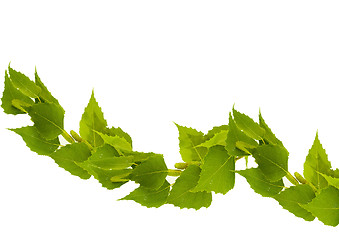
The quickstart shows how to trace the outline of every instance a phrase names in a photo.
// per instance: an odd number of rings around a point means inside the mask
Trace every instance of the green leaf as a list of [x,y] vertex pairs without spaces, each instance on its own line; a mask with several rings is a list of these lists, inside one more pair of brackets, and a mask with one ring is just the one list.
[[25,75],[21,73],[16,71],[9,66],[8,68],[9,72],[10,78],[12,81],[14,87],[15,87],[25,95],[31,98],[39,98],[39,95],[41,91],[41,88],[38,86],[26,76]]
[[280,180],[273,182],[269,181],[262,172],[259,168],[251,168],[245,170],[237,171],[237,173],[246,178],[247,181],[250,185],[253,190],[264,197],[272,197],[276,195],[284,188],[284,184],[281,178]]
[[197,161],[201,162],[206,154],[207,153],[207,149],[203,147],[199,147],[197,146],[203,142],[204,142],[205,138],[203,133],[191,128],[181,126],[175,123],[178,129],[179,133],[179,141],[180,153],[183,161],[186,162],[190,162]]
[[34,123],[34,125],[43,137],[47,139],[54,139],[63,132],[64,122],[64,110],[60,106],[53,103],[38,103],[27,109],[28,113],[31,117],[31,119]]
[[79,130],[81,137],[90,143],[93,147],[97,147],[102,145],[104,142],[102,138],[95,132],[93,131],[101,132],[105,132],[107,126],[107,122],[104,118],[103,113],[96,100],[94,96],[94,92],[93,91],[89,102],[82,116],[82,118],[80,122],[80,130]]
[[253,139],[262,140],[263,137],[265,133],[265,129],[264,129],[257,123],[252,119],[246,115],[242,113],[239,112],[233,108],[233,113],[234,119],[238,127],[246,134]]
[[304,172],[303,172],[305,179],[312,183],[313,185],[319,189],[324,188],[328,186],[327,182],[321,174],[322,173],[326,175],[331,175],[332,171],[331,170],[331,164],[328,160],[328,158],[324,148],[322,146],[318,138],[318,134],[317,132],[315,139],[311,148],[306,158],[306,160],[304,164]]
[[111,136],[95,131],[95,133],[96,133],[103,139],[104,143],[108,144],[114,147],[115,149],[125,151],[132,151],[132,147],[130,143],[124,138],[117,135],[113,136]]
[[322,222],[326,225],[335,226],[339,225],[339,189],[338,189],[334,187],[330,186],[326,188],[321,190],[320,194],[319,194],[309,203],[305,205],[301,205],[310,212]]
[[88,179],[91,175],[85,170],[77,164],[85,161],[90,157],[91,153],[86,144],[82,143],[72,143],[74,144],[69,144],[63,147],[62,147],[55,152],[50,155],[60,167],[65,169],[67,171],[76,176],[78,176],[83,179]]
[[123,131],[120,127],[116,128],[114,127],[110,127],[112,128],[107,128],[104,133],[110,136],[118,136],[125,139],[130,145],[131,149],[132,147],[132,140],[129,134]]
[[168,196],[170,188],[170,184],[166,181],[165,181],[162,186],[158,189],[157,190],[146,188],[142,186],[140,186],[128,195],[121,199],[119,200],[133,200],[138,203],[149,208],[152,207],[159,207],[166,203]]
[[279,145],[283,146],[282,142],[274,135],[272,131],[268,126],[264,120],[261,114],[261,112],[259,112],[259,123],[260,127],[262,127],[265,131],[265,133],[263,137],[265,141],[271,144]]
[[279,180],[283,177],[288,173],[288,151],[284,148],[278,145],[262,145],[252,150],[252,154],[256,161],[260,170],[261,170],[268,180],[275,182]]
[[229,153],[230,154],[234,156],[244,156],[249,155],[249,153],[245,151],[239,149],[236,145],[237,142],[243,142],[250,146],[252,146],[251,148],[258,146],[258,143],[253,139],[248,136],[238,128],[232,117],[231,113],[230,112],[229,119],[229,129],[226,140],[226,148]]
[[217,134],[221,132],[229,131],[228,130],[228,125],[223,125],[219,126],[216,126],[214,127],[210,130],[208,132],[205,136],[205,141],[210,140],[212,138]]
[[168,197],[167,203],[172,204],[181,208],[193,208],[197,210],[203,207],[209,207],[211,203],[212,199],[212,194],[209,192],[193,192],[190,190],[194,189],[198,182],[201,169],[196,165],[189,165],[186,170],[181,173],[180,177],[178,177],[172,188]]
[[47,88],[42,82],[39,76],[38,75],[37,71],[35,69],[35,83],[39,88],[40,86],[41,92],[39,93],[39,97],[44,101],[50,103],[55,103],[55,104],[60,106],[61,107],[57,99],[52,96],[52,95]]
[[29,106],[34,104],[33,100],[22,93],[15,87],[13,85],[6,71],[5,74],[5,78],[3,95],[1,99],[2,103],[1,106],[4,110],[5,113],[10,114],[15,114],[13,115],[26,113],[26,112],[13,106],[12,101],[15,100],[19,100],[29,105]]
[[296,216],[302,218],[307,221],[313,221],[315,217],[313,216],[311,212],[302,207],[303,205],[308,203],[311,202],[315,195],[311,187],[307,185],[296,185],[298,186],[293,186],[283,191],[279,194],[274,197],[279,203],[282,207],[292,213]]
[[226,146],[226,140],[228,132],[228,130],[221,130],[213,135],[213,137],[212,137],[206,141],[198,145],[197,147],[203,147],[210,148],[214,146],[220,145],[222,146]]
[[8,129],[18,134],[22,137],[26,144],[30,149],[30,150],[35,152],[40,155],[48,155],[55,151],[60,145],[58,138],[52,139],[53,140],[48,140],[44,139],[34,126],[26,126],[28,127],[24,127],[15,129]]
[[107,170],[119,170],[127,168],[131,166],[134,162],[135,158],[132,156],[119,156],[115,148],[109,145],[105,144],[97,149],[88,160],[88,163],[97,167]]
[[136,167],[134,169],[129,178],[144,187],[152,189],[159,189],[163,184],[167,175],[168,171],[167,167],[164,161],[164,159],[162,155],[156,154],[158,155],[153,155],[149,157],[149,159],[141,163]]
[[328,185],[330,185],[336,187],[338,190],[339,188],[339,178],[335,178],[331,176],[330,176],[320,173],[322,177],[325,177],[323,178],[327,181]]
[[211,148],[205,157],[204,162],[201,167],[202,169],[199,180],[197,185],[193,191],[205,191],[209,192],[213,191],[216,193],[220,193],[225,194],[234,187],[235,179],[235,163],[234,156],[230,156],[227,152],[223,146],[215,146]]

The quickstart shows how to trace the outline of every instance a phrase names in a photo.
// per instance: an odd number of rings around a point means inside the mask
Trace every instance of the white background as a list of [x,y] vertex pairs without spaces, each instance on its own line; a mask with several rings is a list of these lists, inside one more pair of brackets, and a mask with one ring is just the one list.
[[[0,70],[3,76],[10,61],[12,67],[33,78],[35,65],[42,80],[59,100],[66,111],[65,128],[77,130],[79,121],[93,89],[109,125],[120,126],[132,136],[135,150],[163,153],[169,167],[180,160],[177,131],[173,121],[205,132],[214,126],[228,123],[228,114],[234,104],[237,109],[256,119],[260,108],[266,121],[290,152],[289,170],[302,172],[303,163],[317,131],[334,167],[339,167],[337,150],[339,133],[338,120],[339,8],[337,1],[186,1],[127,1],[21,1],[0,2]],[[338,238],[338,228],[328,227],[318,221],[306,222],[283,209],[272,199],[263,198],[252,191],[245,180],[237,175],[235,188],[226,195],[215,195],[211,207],[197,211],[177,208],[171,205],[149,209],[130,201],[115,201],[130,192],[136,185],[129,184],[113,192],[103,188],[93,179],[85,181],[71,175],[56,165],[50,158],[37,155],[29,150],[19,136],[5,129],[19,127],[30,124],[28,117],[7,115],[0,111],[1,170],[0,177],[0,239],[117,239],[184,239],[228,238],[293,239]]]

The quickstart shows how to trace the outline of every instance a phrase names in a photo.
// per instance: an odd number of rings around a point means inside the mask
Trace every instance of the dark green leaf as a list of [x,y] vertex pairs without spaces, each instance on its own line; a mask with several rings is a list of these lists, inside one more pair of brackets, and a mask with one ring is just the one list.
[[273,198],[276,199],[282,207],[292,213],[296,216],[302,218],[307,221],[313,221],[315,217],[308,211],[302,207],[301,206],[302,204],[306,204],[310,202],[315,196],[314,192],[310,186],[306,185],[296,185],[298,186],[293,186],[281,192]]
[[265,133],[265,130],[257,123],[252,119],[246,115],[242,113],[239,112],[233,108],[233,113],[234,119],[238,127],[245,133],[250,137],[254,139],[261,140],[262,140],[263,137]]
[[186,170],[182,172],[180,177],[178,177],[170,192],[167,202],[181,208],[193,208],[197,210],[203,207],[209,207],[211,203],[212,199],[211,193],[207,192],[193,192],[190,190],[194,189],[198,182],[201,170],[198,166],[190,165]]
[[41,88],[38,86],[26,76],[25,75],[21,73],[16,71],[9,66],[8,68],[9,72],[10,79],[11,79],[14,86],[15,87],[25,95],[31,98],[38,98],[41,91]]
[[288,173],[288,151],[284,148],[278,145],[262,145],[252,150],[252,154],[258,164],[260,170],[261,170],[268,180],[275,182],[279,180],[283,177]]
[[152,207],[159,207],[166,203],[168,196],[170,188],[170,185],[166,180],[163,185],[158,189],[156,190],[147,188],[140,186],[128,195],[121,199],[119,200],[133,200],[138,203],[149,208]]
[[339,189],[335,188],[336,187],[329,186],[321,191],[311,202],[305,205],[303,205],[304,208],[310,212],[321,221],[326,225],[335,226],[339,225]]
[[58,138],[53,139],[51,140],[47,140],[43,138],[34,126],[26,126],[28,127],[24,127],[15,129],[9,129],[12,131],[20,135],[23,139],[28,147],[33,151],[40,155],[48,155],[55,151],[60,145]]
[[236,144],[238,142],[242,142],[246,144],[252,148],[258,146],[258,143],[253,139],[248,136],[239,129],[235,123],[230,112],[229,119],[229,128],[226,140],[226,148],[229,153],[230,154],[234,156],[244,156],[249,155],[249,153],[245,151],[239,149]]
[[13,106],[12,101],[15,100],[19,100],[29,105],[30,106],[34,104],[34,101],[30,98],[25,95],[14,87],[6,71],[5,74],[5,78],[3,95],[1,99],[2,103],[1,106],[4,110],[5,113],[10,114],[14,114],[14,115],[18,114],[27,113],[26,112],[17,108]]
[[91,153],[86,144],[82,143],[72,143],[74,144],[69,144],[63,147],[62,147],[55,152],[50,155],[51,159],[52,157],[58,165],[68,171],[72,174],[76,176],[78,176],[83,179],[88,179],[91,175],[85,170],[77,164],[85,161],[90,157]]
[[60,106],[53,103],[38,103],[29,108],[28,109],[28,113],[31,117],[31,119],[34,123],[34,125],[43,137],[47,139],[54,139],[63,132],[64,122],[64,110]]
[[327,182],[321,174],[329,175],[330,176],[332,172],[331,169],[331,164],[328,160],[328,158],[324,148],[322,146],[318,138],[318,134],[317,132],[315,139],[311,148],[306,158],[306,160],[304,164],[304,175],[305,179],[312,183],[313,185],[319,189],[327,187]]
[[150,156],[149,159],[141,163],[136,167],[134,169],[130,176],[130,179],[140,184],[141,186],[152,189],[156,189],[160,188],[163,184],[167,175],[168,171],[162,155],[157,154],[157,155]]
[[82,116],[82,118],[80,122],[80,131],[79,131],[82,138],[89,142],[93,147],[97,147],[102,145],[104,142],[102,138],[95,132],[93,131],[101,132],[105,132],[107,126],[107,122],[104,118],[103,113],[96,100],[94,96],[94,92],[93,91],[89,102]]
[[280,180],[273,182],[269,181],[262,172],[259,168],[251,168],[245,170],[237,171],[241,176],[245,177],[247,181],[250,185],[253,190],[264,197],[270,197],[274,196],[280,192],[283,188],[284,184],[281,178]]
[[192,128],[189,128],[176,124],[177,127],[179,132],[179,141],[180,153],[182,157],[182,160],[186,162],[198,161],[202,161],[204,157],[207,152],[207,148],[203,147],[199,147],[197,146],[204,142],[204,134]]
[[204,159],[204,162],[201,167],[202,169],[201,173],[200,178],[197,185],[193,191],[205,191],[209,192],[213,191],[216,193],[220,193],[225,194],[234,187],[235,179],[235,165],[234,156],[230,156],[227,152],[223,146],[215,146],[211,148],[207,154]]

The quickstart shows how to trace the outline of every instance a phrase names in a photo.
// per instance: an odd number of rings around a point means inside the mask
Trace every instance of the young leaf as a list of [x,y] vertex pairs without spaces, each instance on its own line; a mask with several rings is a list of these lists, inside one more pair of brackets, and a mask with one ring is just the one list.
[[312,221],[314,220],[314,216],[308,211],[300,205],[305,204],[311,202],[315,195],[311,187],[307,185],[296,185],[298,186],[293,186],[281,192],[277,195],[273,197],[276,201],[277,200],[282,207],[292,213],[296,216],[304,219],[307,221]]
[[97,149],[88,160],[87,162],[97,167],[108,170],[118,170],[125,169],[131,166],[134,162],[134,157],[132,156],[119,156],[119,155],[115,148],[109,145],[105,144],[104,145],[98,148]]
[[257,123],[252,119],[246,115],[242,113],[239,112],[233,108],[233,113],[234,119],[238,127],[242,130],[250,137],[254,139],[261,140],[262,140],[263,137],[265,133],[265,130]]
[[204,147],[199,147],[197,146],[203,142],[204,142],[204,134],[192,128],[189,128],[176,124],[177,127],[179,132],[179,141],[180,153],[182,157],[182,160],[186,162],[198,161],[202,161],[207,151],[208,150]]
[[37,71],[35,69],[35,83],[39,88],[40,86],[41,91],[39,95],[40,98],[46,102],[51,103],[55,103],[55,104],[60,106],[61,107],[57,99],[53,97],[51,93],[49,92],[47,88],[42,82],[39,76],[38,75]]
[[72,143],[74,144],[69,144],[59,149],[55,152],[50,155],[51,159],[52,157],[58,165],[68,171],[72,174],[76,176],[78,176],[83,179],[88,179],[91,175],[85,170],[77,164],[85,161],[90,157],[91,153],[86,144],[82,143]]
[[207,154],[204,159],[204,162],[201,167],[202,169],[199,180],[197,186],[193,190],[194,192],[199,191],[205,191],[209,192],[213,191],[216,193],[220,193],[225,194],[234,187],[235,179],[235,165],[234,156],[230,156],[227,152],[223,146],[215,146],[211,148]]
[[302,205],[306,210],[310,212],[321,221],[326,225],[335,226],[339,225],[339,189],[338,189],[334,187],[330,186],[326,188],[321,190],[320,194],[319,194],[309,203],[305,205]]
[[1,100],[2,102],[1,106],[4,110],[5,113],[9,114],[13,114],[13,115],[26,113],[26,112],[13,106],[12,102],[14,101],[12,100],[19,100],[29,105],[30,106],[34,104],[34,101],[30,98],[25,95],[14,87],[6,71],[5,74],[5,80],[4,84],[5,86]]
[[322,173],[326,175],[331,175],[331,164],[328,160],[328,158],[324,148],[322,146],[318,138],[318,134],[317,132],[315,139],[311,148],[306,158],[306,160],[304,164],[304,172],[303,172],[305,179],[312,183],[313,185],[319,189],[324,188],[328,186],[327,182],[321,174]]
[[279,180],[283,177],[288,173],[288,151],[284,148],[278,145],[262,145],[252,150],[252,154],[256,161],[260,170],[261,170],[268,180],[275,182]]
[[96,100],[94,96],[94,92],[93,91],[89,102],[82,116],[82,118],[80,122],[80,130],[79,130],[81,137],[90,143],[93,147],[97,147],[102,145],[104,142],[102,139],[95,131],[100,132],[105,132],[107,126],[107,122],[104,118],[103,113]]
[[157,155],[150,156],[149,159],[141,163],[136,167],[134,169],[129,178],[142,186],[146,188],[155,189],[159,189],[163,184],[167,175],[168,171],[162,155],[156,154]]
[[222,125],[220,126],[216,126],[214,127],[210,130],[208,132],[205,136],[205,141],[212,139],[215,135],[221,132],[229,131],[228,130],[228,125]]
[[246,178],[247,181],[250,185],[253,190],[264,197],[272,197],[276,195],[283,189],[284,185],[284,184],[281,178],[280,180],[273,182],[269,181],[262,172],[259,168],[252,168],[244,170],[238,171],[237,172],[237,173]]
[[104,133],[110,136],[117,136],[123,138],[129,143],[131,148],[132,148],[132,140],[129,134],[123,131],[120,127],[116,128],[114,127],[110,127],[112,128],[106,128],[105,132]]
[[261,112],[259,112],[259,123],[260,127],[262,127],[265,131],[265,133],[263,137],[265,141],[271,144],[279,145],[283,146],[282,142],[277,138],[276,137],[266,123],[263,118],[261,114]]
[[180,176],[176,181],[171,190],[166,203],[172,204],[181,208],[193,208],[197,210],[202,207],[206,207],[206,208],[210,206],[212,200],[212,196],[210,192],[194,192],[190,191],[198,184],[199,177],[201,170],[197,165],[189,165],[186,170],[182,172]]
[[244,156],[249,155],[249,153],[245,151],[239,149],[236,145],[237,142],[243,142],[247,144],[249,146],[253,146],[250,148],[254,148],[258,146],[258,143],[253,139],[248,136],[239,129],[233,119],[230,112],[229,119],[229,128],[226,140],[226,149],[228,153],[234,156]]
[[15,87],[25,95],[31,98],[39,98],[39,95],[41,91],[41,88],[38,86],[26,76],[25,75],[21,73],[16,71],[9,66],[8,68],[10,77],[14,86]]
[[31,116],[31,119],[34,123],[34,125],[43,137],[49,140],[54,139],[63,132],[64,122],[64,110],[60,106],[53,103],[39,103],[35,104],[27,110],[29,115]]
[[138,203],[149,208],[152,207],[159,207],[166,203],[168,196],[170,188],[170,184],[166,181],[165,181],[162,186],[158,189],[157,190],[146,188],[142,186],[140,186],[130,193],[130,194],[119,200],[133,200]]
[[330,176],[320,173],[322,177],[325,177],[323,178],[327,181],[328,185],[330,185],[336,187],[338,190],[339,188],[339,178],[335,178],[331,176]]
[[30,149],[30,150],[35,152],[40,155],[48,155],[55,151],[60,145],[58,138],[52,139],[53,140],[48,140],[44,139],[34,126],[26,126],[28,127],[24,127],[15,129],[8,129],[18,134],[22,137],[26,144]]
[[226,140],[228,132],[228,130],[222,130],[212,135],[214,136],[204,142],[198,145],[197,147],[203,147],[210,148],[214,146],[220,145],[221,146],[226,146]]
[[104,143],[108,144],[114,147],[115,149],[125,151],[132,151],[132,147],[131,145],[126,139],[116,135],[115,136],[111,136],[104,134],[100,132],[95,131],[95,133],[96,133],[103,139]]

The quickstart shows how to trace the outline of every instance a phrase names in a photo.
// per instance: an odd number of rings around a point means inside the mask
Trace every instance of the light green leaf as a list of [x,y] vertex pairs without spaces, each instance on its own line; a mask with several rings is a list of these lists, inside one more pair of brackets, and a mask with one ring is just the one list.
[[168,196],[170,188],[170,185],[166,180],[163,185],[158,189],[156,190],[147,188],[140,186],[128,195],[121,199],[119,200],[133,200],[138,203],[149,208],[152,207],[159,207],[166,203]]
[[230,156],[227,152],[223,146],[215,146],[211,148],[205,157],[204,162],[201,167],[202,169],[200,176],[197,186],[193,190],[194,192],[199,191],[205,191],[209,192],[213,191],[216,193],[220,193],[225,194],[234,187],[235,179],[235,163],[234,156]]
[[156,189],[160,188],[163,184],[167,175],[168,171],[167,167],[164,161],[164,159],[162,155],[157,154],[157,155],[150,156],[149,159],[141,163],[136,167],[134,169],[129,178],[144,187],[152,189]]
[[209,140],[215,136],[217,134],[221,132],[228,131],[228,125],[222,125],[220,126],[216,126],[214,127],[210,130],[208,132],[205,136],[205,141]]
[[198,182],[201,170],[197,165],[189,165],[186,170],[181,173],[180,177],[178,177],[175,183],[172,188],[168,197],[167,203],[172,204],[181,208],[193,208],[197,210],[203,207],[209,207],[211,203],[212,199],[212,194],[209,192],[193,192],[190,190],[194,189]]
[[322,173],[320,173],[323,178],[325,178],[325,180],[329,183],[327,184],[335,187],[338,189],[339,189],[339,178],[335,178],[331,176],[326,175]]
[[264,129],[257,123],[252,119],[246,115],[242,113],[239,112],[233,108],[233,115],[237,126],[246,134],[253,139],[262,140],[263,137],[265,133],[265,129]]
[[10,114],[14,114],[14,115],[18,114],[22,114],[26,113],[26,111],[13,106],[12,102],[15,101],[21,101],[24,103],[28,104],[28,106],[34,105],[34,101],[30,98],[25,95],[14,87],[6,71],[5,74],[5,78],[3,95],[1,99],[2,103],[1,106],[4,110],[5,113]]
[[302,207],[303,205],[308,203],[311,202],[315,195],[311,187],[307,185],[296,185],[298,186],[293,186],[281,192],[273,198],[276,199],[282,207],[292,213],[296,216],[302,218],[307,221],[313,221],[315,217],[313,216],[311,212],[307,211],[306,209]]
[[111,145],[104,144],[104,145],[98,148],[97,149],[88,160],[88,163],[97,167],[107,170],[119,170],[127,168],[131,166],[134,162],[134,157],[132,156],[119,156],[119,155],[114,147],[110,146]]
[[132,149],[132,140],[129,134],[125,132],[119,127],[115,128],[116,127],[110,127],[112,128],[107,128],[104,133],[110,136],[118,136],[125,139],[130,145]]
[[284,184],[281,178],[280,180],[273,182],[269,181],[262,172],[259,168],[251,168],[245,170],[237,171],[237,173],[246,178],[247,181],[250,185],[253,190],[264,197],[271,197],[276,195],[284,188]]
[[207,148],[203,147],[198,147],[205,139],[203,133],[196,130],[192,128],[189,128],[176,124],[177,127],[179,132],[179,141],[180,153],[184,162],[188,162],[197,161],[201,162],[206,154],[207,152]]
[[124,138],[117,135],[113,136],[111,136],[95,131],[95,133],[96,133],[103,139],[104,143],[108,144],[114,147],[115,149],[125,151],[132,151],[132,147],[130,143]]
[[35,69],[35,83],[39,88],[40,86],[41,92],[40,91],[39,96],[41,99],[42,100],[49,103],[55,103],[55,104],[60,106],[61,107],[57,99],[52,96],[52,95],[47,88],[42,82],[39,76],[38,75],[37,71]]
[[274,135],[272,131],[268,126],[264,120],[261,114],[261,112],[259,112],[259,123],[260,127],[262,127],[265,131],[265,133],[263,137],[265,142],[272,144],[279,145],[283,146],[282,142]]
[[326,188],[321,190],[320,194],[319,194],[309,203],[305,205],[302,205],[306,210],[310,212],[322,222],[326,225],[335,226],[339,225],[339,189],[338,189],[334,187],[330,186]]
[[65,169],[67,171],[76,176],[78,176],[83,179],[88,179],[91,175],[85,170],[77,164],[85,161],[90,157],[91,153],[86,144],[82,143],[72,143],[74,144],[69,144],[63,147],[62,147],[55,152],[50,155],[60,167]]
[[275,182],[279,180],[283,177],[288,173],[288,151],[284,148],[278,145],[262,145],[252,150],[252,155],[255,159],[258,165],[258,168],[261,170],[268,180]]
[[324,188],[328,186],[327,182],[321,174],[322,173],[326,175],[331,175],[332,171],[331,170],[331,164],[328,160],[328,158],[324,148],[322,146],[318,138],[318,134],[317,132],[315,139],[311,148],[306,158],[306,160],[304,164],[304,172],[303,172],[305,179],[312,183],[313,185],[319,189]]
[[43,137],[47,139],[54,139],[63,132],[64,122],[64,110],[60,106],[53,103],[38,103],[27,109],[28,113],[31,117],[31,119],[34,123],[34,125]]
[[244,156],[249,155],[249,153],[245,151],[239,149],[236,145],[237,142],[243,142],[250,146],[254,147],[258,146],[258,143],[253,139],[248,136],[239,129],[233,119],[231,114],[230,112],[229,119],[229,128],[226,140],[226,148],[229,154],[233,155],[234,156]]
[[30,150],[35,152],[40,155],[48,155],[55,151],[60,145],[58,138],[53,139],[51,140],[47,140],[43,138],[34,126],[26,126],[28,127],[24,127],[15,129],[8,129],[18,134],[22,137],[26,144],[30,149]]
[[89,102],[82,116],[82,118],[80,122],[80,130],[79,130],[81,137],[90,143],[93,147],[97,147],[102,145],[104,142],[102,138],[95,132],[93,131],[101,132],[105,132],[107,126],[107,122],[104,118],[103,113],[96,100],[94,96],[94,92],[93,91]]
[[210,148],[214,146],[220,145],[222,146],[226,146],[226,140],[228,132],[228,130],[222,130],[218,132],[214,134],[215,135],[206,141],[198,145],[197,147],[203,147]]
[[8,68],[9,72],[10,80],[11,78],[14,87],[15,87],[25,95],[31,98],[38,98],[41,91],[41,88],[38,86],[26,76],[25,75],[21,73],[16,71],[9,66]]

